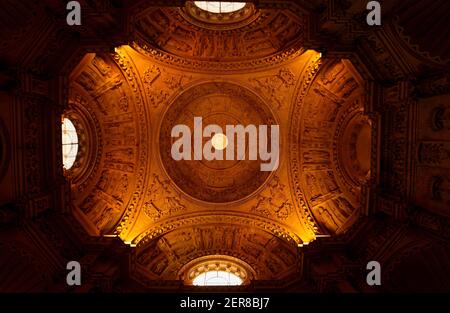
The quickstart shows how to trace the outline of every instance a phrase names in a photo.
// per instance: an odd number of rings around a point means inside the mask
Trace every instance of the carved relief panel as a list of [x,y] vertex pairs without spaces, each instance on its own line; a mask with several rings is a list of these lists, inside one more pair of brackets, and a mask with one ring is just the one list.
[[218,223],[207,225],[201,225],[191,228],[183,228],[154,239],[145,245],[138,245],[136,252],[138,264],[142,267],[146,276],[152,279],[177,279],[177,274],[183,265],[199,257],[209,255],[227,255],[236,257],[248,263],[257,274],[258,279],[269,279],[273,277],[282,278],[289,273],[295,272],[296,256],[295,248],[282,240],[261,230],[243,227],[231,224],[227,226]]
[[[84,180],[81,185],[73,185],[73,197],[79,208],[90,222],[101,234],[111,233],[128,206],[132,194],[136,187],[136,177],[140,167],[146,165],[139,161],[143,153],[137,147],[143,144],[141,128],[146,126],[138,120],[146,119],[138,114],[138,106],[142,103],[135,96],[137,91],[136,86],[132,78],[127,79],[123,72],[123,64],[117,64],[111,55],[105,54],[87,54],[73,74],[73,81],[71,85],[72,95],[80,97],[84,100],[76,103],[83,109],[95,120],[85,131],[90,134],[90,141],[95,140],[97,145],[96,158],[93,168],[89,172],[85,172]],[[88,142],[90,148],[94,148],[92,142]]]
[[449,186],[450,170],[450,127],[449,116],[450,107],[449,103],[450,97],[447,95],[441,95],[418,100],[417,111],[418,118],[417,129],[417,135],[415,147],[415,169],[413,193],[413,197],[417,204],[432,211],[440,215],[450,216]]
[[[351,64],[347,60],[326,62],[316,75],[309,87],[308,92],[298,95],[298,104],[293,107],[293,114],[300,114],[302,123],[293,117],[291,128],[293,132],[300,132],[297,137],[299,141],[293,146],[291,163],[296,171],[294,175],[294,186],[304,192],[300,197],[304,197],[307,204],[319,227],[318,231],[331,234],[344,232],[353,222],[361,205],[361,186],[369,177],[371,146],[370,142],[371,130],[369,119],[361,114],[363,107],[361,78],[355,74]],[[312,71],[317,69],[312,67]]]
[[228,23],[218,23],[211,20],[209,23],[204,23],[204,13],[198,14],[197,10],[169,8],[162,9],[151,9],[140,13],[134,25],[137,34],[136,39],[146,44],[151,43],[159,49],[172,54],[186,58],[206,59],[237,60],[266,56],[284,50],[295,43],[301,42],[304,36],[304,28],[303,17],[293,18],[288,10],[268,10],[250,9],[253,13],[247,18],[241,19],[235,26]]

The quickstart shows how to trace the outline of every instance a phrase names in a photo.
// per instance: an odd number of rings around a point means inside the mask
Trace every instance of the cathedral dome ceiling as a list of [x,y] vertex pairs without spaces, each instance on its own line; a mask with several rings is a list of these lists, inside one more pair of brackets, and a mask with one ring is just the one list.
[[[114,53],[87,54],[72,73],[70,87],[70,106],[65,113],[81,123],[87,143],[96,153],[86,154],[85,159],[97,154],[97,159],[74,164],[72,182],[72,197],[76,216],[92,234],[115,235],[135,247],[137,267],[135,275],[148,280],[175,279],[184,265],[199,257],[212,254],[233,256],[244,261],[252,267],[258,279],[272,279],[280,268],[285,274],[294,272],[297,249],[321,236],[335,236],[347,231],[365,208],[365,185],[371,176],[371,163],[366,160],[371,154],[372,123],[364,113],[363,81],[349,60],[325,59],[316,51],[303,49],[301,45],[305,21],[288,10],[260,10],[248,5],[242,14],[221,25],[193,7],[163,8],[142,10],[134,20],[134,39],[130,46],[117,46]],[[274,171],[260,171],[261,160],[174,160],[171,154],[173,126],[182,124],[194,128],[194,117],[202,117],[203,126],[215,124],[225,129],[227,125],[279,125],[279,164]],[[202,146],[208,141],[203,137]],[[87,170],[83,164],[91,164]]]
[[[381,25],[368,25],[367,1],[340,1],[250,0],[245,4],[214,2],[212,11],[224,4],[229,12],[209,13],[211,2],[128,0],[80,0],[81,25],[71,25],[67,18],[79,14],[66,8],[67,1],[1,0],[0,5],[0,197],[0,291],[23,292],[192,292],[204,290],[223,292],[364,292],[449,291],[450,187],[450,47],[449,0],[409,0],[381,2]],[[265,127],[278,126],[279,151],[270,158],[277,161],[269,171],[260,171],[268,152],[244,142],[242,159],[227,159],[226,153],[233,143],[226,130],[228,125],[246,127],[260,139]],[[225,153],[225,160],[210,160],[211,146]],[[200,287],[211,278],[231,286]],[[210,141],[204,131],[221,128]],[[259,151],[253,159],[248,157],[253,148]],[[382,286],[376,282],[380,265]],[[200,140],[195,136],[196,125],[200,132]],[[187,154],[192,160],[176,159]],[[277,140],[267,139],[268,147]]]

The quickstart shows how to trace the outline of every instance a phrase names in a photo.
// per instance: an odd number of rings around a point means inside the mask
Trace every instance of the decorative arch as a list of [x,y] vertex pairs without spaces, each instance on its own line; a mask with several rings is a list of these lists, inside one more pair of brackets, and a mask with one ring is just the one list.
[[88,180],[96,169],[100,161],[100,156],[102,152],[102,135],[98,120],[94,112],[87,104],[86,98],[72,90],[72,91],[69,97],[69,104],[63,113],[63,118],[68,118],[73,124],[77,132],[78,138],[78,152],[74,163],[70,170],[65,172],[72,184],[78,186],[79,190],[82,190],[87,183]]
[[220,255],[238,259],[250,266],[245,267],[247,272],[255,279],[282,279],[297,271],[297,246],[292,244],[288,240],[259,227],[241,224],[234,217],[234,222],[220,222],[216,219],[207,218],[198,221],[194,224],[174,227],[169,231],[160,234],[152,238],[147,236],[145,240],[139,242],[136,247],[137,272],[142,273],[147,279],[154,280],[162,279],[171,280],[181,279],[191,263],[197,260],[212,259]]
[[[350,170],[361,166],[353,162],[357,162],[356,152],[358,148],[356,141],[352,146],[343,147],[340,141],[341,133],[351,133],[346,136],[356,136],[356,140],[363,129],[362,127],[354,127],[353,132],[347,129],[357,122],[352,122],[356,112],[363,112],[365,98],[363,97],[364,83],[348,61],[328,59],[323,61],[317,58],[310,61],[305,74],[306,79],[297,87],[297,97],[292,107],[291,116],[290,151],[291,176],[294,192],[305,221],[309,221],[309,227],[318,234],[332,235],[344,232],[357,219],[363,203],[361,193],[366,192],[363,186],[369,178],[370,164],[365,164],[366,175],[359,180],[350,176],[355,174]],[[370,156],[372,151],[370,146],[360,148],[360,152]],[[365,136],[371,138],[371,128]],[[362,119],[368,121],[368,116]]]
[[145,187],[148,147],[148,129],[146,101],[143,96],[138,78],[134,72],[133,65],[125,53],[118,51],[114,54],[99,53],[87,55],[80,66],[76,67],[72,74],[71,91],[71,98],[69,102],[69,114],[74,117],[79,124],[90,130],[86,135],[86,140],[91,140],[96,158],[89,168],[82,168],[79,178],[72,184],[74,203],[82,217],[82,223],[89,223],[89,229],[97,229],[100,234],[112,233],[124,215],[130,212],[127,208],[134,208],[139,198],[133,194],[139,194]]

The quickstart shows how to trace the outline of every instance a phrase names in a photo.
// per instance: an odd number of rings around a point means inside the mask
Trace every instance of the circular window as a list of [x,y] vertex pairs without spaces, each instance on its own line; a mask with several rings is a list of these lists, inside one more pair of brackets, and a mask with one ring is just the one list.
[[62,145],[63,165],[66,170],[71,168],[75,162],[78,150],[78,136],[75,127],[72,122],[68,118],[64,118],[62,124]]
[[194,1],[194,4],[201,9],[211,13],[229,13],[238,11],[245,7],[246,3],[244,2],[230,2],[210,1]]

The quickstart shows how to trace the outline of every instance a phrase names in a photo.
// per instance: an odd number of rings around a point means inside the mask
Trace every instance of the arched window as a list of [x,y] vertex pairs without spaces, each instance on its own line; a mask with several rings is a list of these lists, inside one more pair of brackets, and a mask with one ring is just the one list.
[[226,255],[209,255],[197,258],[184,265],[182,269],[180,269],[179,274],[185,285],[202,286],[231,286],[248,285],[254,278],[256,274],[249,264],[237,258]]
[[78,136],[75,128],[72,122],[68,119],[64,117],[62,124],[62,145],[63,165],[66,170],[71,168],[75,162],[78,150]]
[[204,272],[194,278],[193,283],[194,286],[236,286],[242,284],[242,279],[236,275],[230,272],[213,270],[215,271],[210,271]]
[[213,13],[229,13],[238,11],[245,7],[246,3],[244,2],[229,2],[209,1],[194,1],[194,4],[201,9]]

